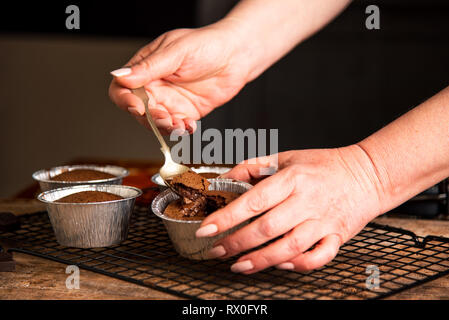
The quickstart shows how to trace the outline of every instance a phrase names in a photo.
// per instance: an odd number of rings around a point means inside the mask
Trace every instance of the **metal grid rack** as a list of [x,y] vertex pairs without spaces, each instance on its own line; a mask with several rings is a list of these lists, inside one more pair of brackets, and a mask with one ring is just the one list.
[[[186,298],[197,299],[372,299],[385,297],[449,273],[449,238],[430,236],[422,239],[409,231],[375,224],[370,224],[360,233],[341,248],[336,258],[324,267],[309,273],[301,273],[278,270],[273,268],[248,276],[232,273],[229,268],[233,260],[225,260],[193,261],[182,258],[175,252],[160,220],[143,208],[136,208],[133,214],[128,239],[120,245],[105,248],[85,249],[63,247],[56,242],[53,231],[46,212],[23,216],[21,229],[8,233],[0,234],[0,238],[7,239],[16,245],[9,250],[33,255],[72,265],[77,265],[82,268]],[[380,273],[380,288],[371,290],[367,289],[366,282],[368,275],[365,268],[370,265],[378,266]]]

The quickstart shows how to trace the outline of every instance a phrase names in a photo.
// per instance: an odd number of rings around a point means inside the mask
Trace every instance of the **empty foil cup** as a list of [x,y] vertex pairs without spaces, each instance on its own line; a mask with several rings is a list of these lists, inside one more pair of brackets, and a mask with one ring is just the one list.
[[[86,248],[105,247],[117,244],[125,240],[127,237],[129,226],[129,222],[136,198],[142,194],[141,190],[134,187],[118,185],[84,185],[57,189],[44,192],[39,195],[38,199],[46,204],[49,217],[58,243],[64,246],[71,247]],[[56,200],[74,193],[82,192],[85,191],[97,191],[106,192],[118,195],[125,199],[102,202],[84,203],[57,203]]]
[[[39,170],[32,175],[33,179],[39,182],[40,187],[42,191],[46,191],[54,189],[66,187],[79,185],[96,184],[121,185],[124,177],[128,176],[129,172],[127,169],[121,167],[108,165],[104,166],[96,165],[72,165],[70,166],[61,166],[48,169]],[[83,181],[52,181],[51,178],[56,176],[64,172],[76,170],[77,169],[86,169],[99,171],[115,175],[115,177],[110,178],[106,179]]]
[[[194,235],[202,222],[201,220],[178,220],[165,216],[163,213],[168,204],[180,198],[171,189],[167,189],[159,194],[153,201],[151,206],[153,213],[162,219],[167,231],[176,251],[182,256],[194,260],[204,260],[209,259],[207,254],[217,240],[226,236],[236,231],[248,223],[247,221],[223,233],[212,237],[198,238]],[[242,194],[252,188],[252,185],[244,182],[240,182],[218,179],[207,179],[211,182],[210,190],[230,191]]]

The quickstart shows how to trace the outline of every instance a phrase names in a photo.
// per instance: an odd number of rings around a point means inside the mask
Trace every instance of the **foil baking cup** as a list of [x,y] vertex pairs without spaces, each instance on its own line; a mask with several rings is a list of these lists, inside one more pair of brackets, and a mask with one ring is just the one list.
[[[197,173],[216,173],[220,175],[230,171],[231,168],[227,167],[211,166],[203,166],[196,168],[192,167],[191,170]],[[151,178],[151,181],[158,186],[161,191],[163,191],[167,189],[167,187],[164,182],[159,173],[155,173]]]
[[[103,166],[97,165],[71,165],[67,166],[62,166],[40,170],[32,174],[33,179],[39,182],[41,191],[46,191],[54,189],[72,186],[92,184],[97,184],[118,185],[122,184],[123,178],[129,175],[129,171],[126,169],[121,167],[108,165]],[[76,170],[79,169],[86,169],[99,171],[111,174],[116,177],[105,179],[82,181],[53,181],[50,179],[64,172]]]
[[[39,195],[38,199],[46,204],[49,217],[57,240],[60,245],[69,247],[86,248],[105,247],[117,244],[123,241],[127,238],[130,217],[135,203],[135,199],[142,194],[141,190],[134,187],[118,185],[83,185],[56,189],[44,192]],[[121,196],[125,199],[101,202],[85,203],[62,203],[54,202],[65,196],[84,191],[95,191],[106,192]]]
[[[247,221],[225,232],[213,237],[197,238],[195,234],[202,222],[201,220],[184,220],[174,219],[163,214],[164,210],[171,202],[179,199],[179,196],[168,188],[157,196],[153,201],[151,207],[154,214],[161,218],[164,224],[175,249],[181,256],[194,260],[204,260],[209,259],[208,252],[216,241],[236,231],[248,223]],[[241,194],[252,188],[252,184],[238,181],[233,181],[226,179],[208,179],[211,184],[209,190],[215,190],[235,192]]]

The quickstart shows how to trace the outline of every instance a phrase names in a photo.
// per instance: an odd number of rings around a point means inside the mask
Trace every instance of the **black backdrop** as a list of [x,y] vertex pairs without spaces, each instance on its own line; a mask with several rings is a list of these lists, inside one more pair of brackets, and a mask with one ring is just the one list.
[[[195,26],[195,17],[196,1],[138,1],[134,0],[120,1],[91,0],[59,1],[48,1],[9,1],[1,4],[0,13],[0,31],[6,33],[42,33],[58,35],[68,35],[73,36],[73,32],[83,36],[106,36],[110,37],[129,36],[155,37],[164,32],[174,28]],[[81,28],[77,30],[67,30],[65,24],[66,16],[65,11],[66,7],[73,4],[79,7],[81,14]]]
[[[363,138],[429,97],[449,84],[449,2],[445,0],[384,1],[356,1],[339,17],[322,31],[299,46],[255,81],[247,85],[235,99],[213,113],[204,120],[203,127],[228,128],[279,128],[279,150],[296,148],[333,147],[353,143]],[[168,30],[179,27],[195,27],[225,14],[235,1],[223,1],[218,12],[204,16],[202,8],[209,1],[129,1],[121,2],[99,1],[68,1],[10,2],[2,5],[0,12],[0,32],[8,34],[32,33],[90,37],[139,37],[152,38]],[[76,3],[81,9],[81,29],[76,31],[65,30],[65,6]],[[365,7],[370,4],[379,5],[381,12],[381,30],[367,30],[365,26]]]

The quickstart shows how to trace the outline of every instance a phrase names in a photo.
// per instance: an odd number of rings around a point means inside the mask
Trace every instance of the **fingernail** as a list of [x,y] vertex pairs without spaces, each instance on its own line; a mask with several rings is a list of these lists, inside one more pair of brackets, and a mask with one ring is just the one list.
[[182,136],[185,132],[185,130],[181,128],[175,128],[172,132],[173,135],[178,136]]
[[186,121],[188,126],[189,126],[191,132],[194,132],[196,130],[197,126],[196,121],[192,120],[187,120],[189,121]]
[[172,123],[171,118],[165,118],[163,119],[159,119],[155,120],[157,127],[163,128],[167,128],[172,127]]
[[214,224],[210,224],[200,228],[196,231],[196,237],[206,237],[211,235],[217,232],[218,231],[218,227]]
[[179,113],[175,113],[171,115],[173,115],[173,116],[179,119],[185,119],[186,117],[186,115],[184,114]]
[[126,110],[132,114],[138,116],[142,116],[136,108],[130,107]]
[[226,250],[225,249],[222,245],[218,245],[210,250],[207,255],[209,256],[207,257],[214,259],[212,258],[217,258],[225,255],[226,254]]
[[131,74],[132,70],[133,69],[129,68],[125,67],[127,68],[122,68],[115,70],[111,72],[110,72],[113,76],[118,77],[120,77]]
[[280,264],[279,264],[275,266],[277,269],[284,270],[293,270],[294,268],[294,264],[290,262],[285,262]]
[[243,260],[245,261],[238,262],[232,265],[231,267],[231,271],[237,273],[248,271],[254,268],[254,267],[251,261],[249,260]]

